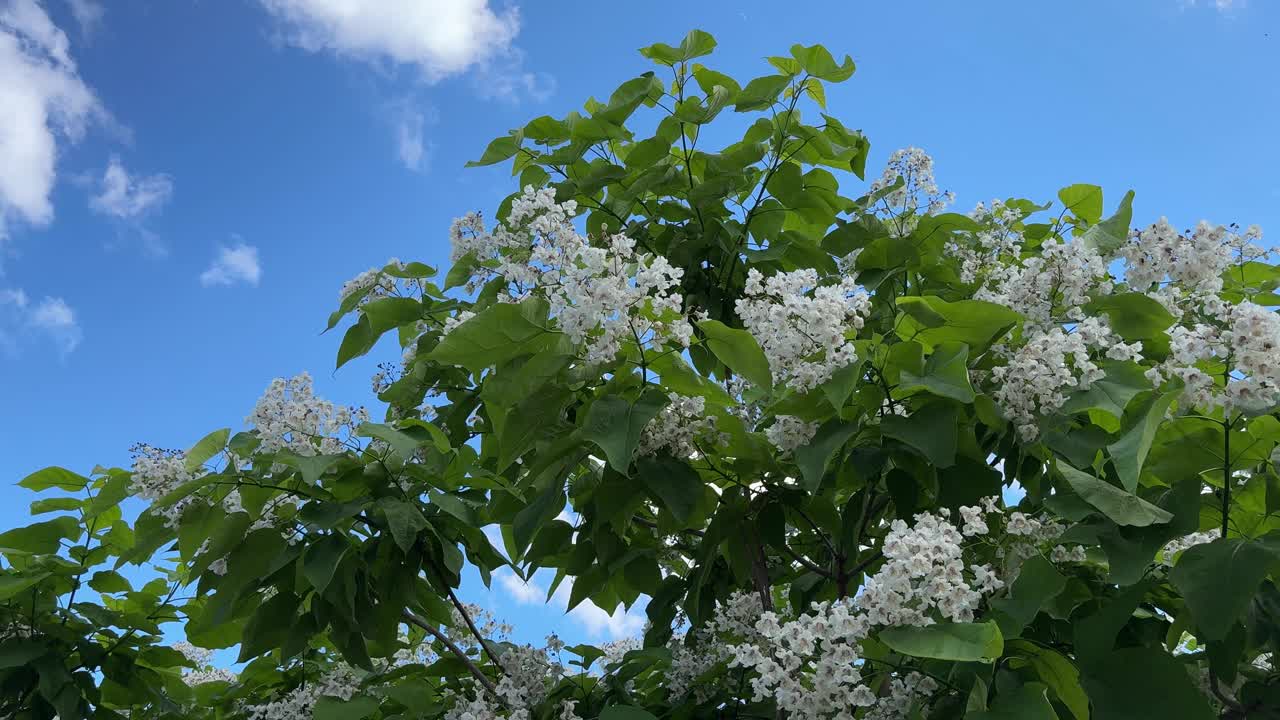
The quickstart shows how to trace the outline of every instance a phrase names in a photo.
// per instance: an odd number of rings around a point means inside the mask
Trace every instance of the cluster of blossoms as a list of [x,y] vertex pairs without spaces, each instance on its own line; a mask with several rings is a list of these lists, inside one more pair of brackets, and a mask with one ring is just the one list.
[[665,678],[665,684],[670,698],[674,701],[692,693],[698,703],[707,702],[715,688],[699,679],[714,666],[731,658],[733,642],[756,642],[761,638],[755,626],[763,611],[763,604],[758,593],[735,592],[723,602],[718,602],[711,619],[688,634],[674,636],[667,645],[671,655],[670,666]]
[[1219,533],[1211,531],[1198,531],[1169,541],[1160,551],[1161,560],[1166,564],[1173,565],[1176,557],[1184,551],[1194,546],[1209,543],[1219,538]]
[[[546,648],[540,649],[529,646],[508,646],[499,657],[504,671],[495,688],[497,698],[488,695],[473,682],[469,682],[465,693],[447,691],[446,695],[452,702],[452,706],[444,714],[445,720],[490,720],[500,717],[504,711],[510,720],[530,720],[534,708],[545,699],[551,686],[565,674],[565,668],[551,657],[551,653],[558,653],[564,645],[555,635],[548,636]],[[561,702],[557,717],[561,720],[579,720],[574,710],[574,701]]]
[[157,448],[140,442],[130,449],[134,456],[131,474],[130,495],[153,503],[151,512],[164,519],[166,527],[174,528],[187,508],[195,501],[188,496],[168,505],[160,505],[155,502],[197,477],[197,470],[188,469],[185,452]]
[[997,382],[994,396],[1025,440],[1034,440],[1039,434],[1038,418],[1054,413],[1064,405],[1070,392],[1087,389],[1106,375],[1095,361],[1095,354],[1103,354],[1111,360],[1141,360],[1142,342],[1126,343],[1114,334],[1104,320],[1091,317],[1080,321],[1070,330],[1055,326],[1044,329],[1026,328],[1026,342],[1013,348],[1003,346],[997,349],[1006,356],[1006,364],[993,369],[990,377]]
[[183,672],[183,681],[192,687],[211,682],[234,682],[237,678],[237,674],[227,669],[212,667],[212,650],[197,647],[186,641],[182,641],[172,645],[173,649],[181,653],[198,668]]
[[1267,253],[1254,243],[1261,240],[1262,230],[1255,225],[1249,227],[1244,234],[1237,234],[1229,228],[1201,221],[1194,230],[1184,234],[1177,231],[1165,218],[1141,230],[1132,231],[1128,241],[1117,253],[1125,262],[1124,279],[1132,287],[1141,291],[1152,291],[1154,297],[1161,298],[1177,314],[1178,301],[1184,297],[1216,293],[1222,289],[1222,274],[1238,257],[1241,262],[1259,258]]
[[421,279],[402,277],[407,266],[397,258],[391,258],[383,268],[370,268],[342,285],[339,292],[340,302],[344,302],[353,296],[360,296],[357,305],[362,305],[379,298],[391,296],[421,295],[427,287]]
[[881,210],[891,219],[890,232],[899,237],[909,234],[914,227],[920,214],[934,214],[940,212],[954,201],[954,194],[950,191],[940,191],[934,176],[933,159],[921,148],[909,147],[893,152],[880,178],[873,181],[870,187],[870,193],[881,192],[896,185],[900,182],[900,186],[881,197]]
[[669,393],[669,402],[646,427],[636,451],[637,456],[651,456],[663,450],[678,458],[691,458],[698,452],[698,443],[714,446],[722,445],[728,441],[727,436],[717,430],[716,417],[706,414],[706,399],[700,396],[686,396],[675,393]]
[[990,268],[986,282],[973,297],[1016,309],[1025,316],[1027,327],[1044,330],[1066,321],[1078,321],[1084,318],[1083,306],[1096,296],[1110,293],[1113,286],[1106,259],[1081,238],[1073,238],[1067,242],[1048,237],[1041,245],[1039,254],[1028,257],[1019,262]]
[[473,263],[472,287],[496,277],[507,282],[509,300],[518,300],[535,293],[547,300],[561,330],[576,343],[585,343],[587,362],[604,362],[613,358],[627,339],[641,344],[674,342],[688,348],[693,329],[682,313],[683,297],[677,292],[684,270],[672,266],[664,257],[635,253],[635,241],[623,235],[608,236],[605,247],[593,246],[571,223],[578,210],[575,202],[556,203],[554,189],[536,190],[530,186],[513,203],[506,223],[487,233],[478,216],[470,215],[455,222],[451,234],[455,262],[469,257]]
[[240,709],[247,720],[310,720],[313,716],[315,706],[321,697],[331,697],[343,701],[350,700],[360,687],[362,676],[358,670],[342,662],[338,662],[327,672],[316,680],[303,683],[280,697],[265,703],[244,705]]
[[735,308],[745,327],[759,343],[767,359],[775,381],[801,392],[812,389],[829,379],[834,372],[854,362],[857,352],[846,334],[861,329],[871,308],[870,296],[849,276],[834,285],[820,285],[818,273],[813,268],[780,273],[764,278],[758,270],[750,269],[746,280],[745,297],[738,300]]
[[819,427],[818,422],[807,422],[793,416],[779,415],[769,427],[763,430],[767,440],[781,452],[785,454],[808,444],[815,435]]
[[336,405],[314,395],[312,376],[305,372],[289,379],[275,378],[244,422],[255,430],[260,441],[259,450],[269,453],[287,449],[301,456],[339,453],[346,449],[342,434],[353,435],[360,424],[369,420],[367,410]]
[[1010,262],[1015,262],[1021,252],[1023,239],[1021,232],[1014,227],[1023,219],[1023,213],[994,198],[988,206],[980,201],[968,215],[982,228],[971,235],[966,242],[947,242],[946,251],[960,262],[960,276],[963,283],[985,283],[987,274],[990,270],[1003,267]]

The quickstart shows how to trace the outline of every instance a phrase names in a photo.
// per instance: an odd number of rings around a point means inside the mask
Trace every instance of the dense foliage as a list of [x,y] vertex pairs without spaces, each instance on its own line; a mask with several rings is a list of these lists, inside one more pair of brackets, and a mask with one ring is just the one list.
[[[869,140],[824,112],[826,93],[855,72],[818,45],[768,59],[772,73],[743,84],[700,63],[716,42],[696,30],[675,47],[657,43],[641,52],[659,67],[561,119],[540,117],[490,144],[477,164],[510,163],[519,186],[490,221],[470,213],[452,227],[453,265],[442,280],[423,263],[392,261],[347,283],[328,327],[349,323],[337,354],[339,367],[392,334],[404,355],[373,378],[385,419],[315,398],[307,375],[273,382],[239,431],[216,430],[183,453],[138,445],[131,470],[96,468],[88,477],[54,466],[25,478],[39,522],[0,534],[0,716],[24,718],[598,718],[1143,718],[1280,717],[1280,678],[1271,659],[1280,646],[1280,484],[1274,461],[1280,434],[1280,273],[1254,229],[1206,224],[1181,232],[1165,221],[1131,231],[1131,192],[1107,209],[1098,186],[1065,186],[1054,204],[1011,198],[954,214],[922,150],[898,150],[881,176],[863,183]],[[493,619],[456,599],[467,563],[487,581],[495,571],[553,569],[575,605],[588,599],[607,611],[647,599],[645,636],[603,647],[516,646]],[[240,673],[209,666],[209,650],[239,646]],[[165,646],[160,625],[180,621],[189,643]],[[119,569],[145,567],[156,578],[135,589]],[[148,503],[135,522],[121,514],[128,496]],[[500,527],[503,547],[491,545],[484,527]],[[739,138],[716,149],[708,137]]]

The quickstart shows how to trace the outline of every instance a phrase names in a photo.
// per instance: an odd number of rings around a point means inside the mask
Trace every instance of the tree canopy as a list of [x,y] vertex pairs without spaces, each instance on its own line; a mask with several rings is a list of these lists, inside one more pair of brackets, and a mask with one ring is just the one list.
[[[19,483],[36,494],[31,525],[0,533],[0,715],[19,718],[397,719],[995,718],[1280,718],[1280,590],[1280,315],[1280,272],[1256,227],[1157,224],[1131,229],[1134,196],[1071,183],[1050,200],[1007,198],[956,213],[922,149],[901,149],[866,183],[869,139],[825,111],[827,94],[854,75],[855,63],[814,45],[769,58],[770,73],[742,83],[705,65],[716,40],[696,30],[679,42],[640,50],[656,67],[562,118],[539,117],[489,144],[474,165],[510,164],[516,188],[489,219],[469,212],[452,225],[450,269],[393,260],[346,283],[327,328],[342,328],[337,367],[395,337],[403,355],[372,379],[383,417],[316,398],[308,375],[273,381],[240,430],[216,429],[183,452],[138,445],[131,468],[41,469]],[[552,570],[574,605],[645,607],[644,636],[602,647],[514,644],[498,620],[457,598],[466,565],[488,582],[494,572]],[[210,651],[238,646],[241,672],[211,666]],[[136,589],[119,571],[127,564],[149,568],[156,578]],[[166,646],[161,625],[180,621],[188,642]],[[120,510],[130,496],[148,504],[135,519]],[[720,148],[705,138],[741,134]]]

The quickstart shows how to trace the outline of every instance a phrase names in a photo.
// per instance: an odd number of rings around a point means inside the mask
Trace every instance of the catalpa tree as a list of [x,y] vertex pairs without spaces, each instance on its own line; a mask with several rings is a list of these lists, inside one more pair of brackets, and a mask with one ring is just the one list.
[[[0,534],[0,713],[22,719],[124,718],[541,720],[995,718],[1280,718],[1280,679],[1272,658],[1280,643],[1280,483],[1275,466],[1280,430],[1280,274],[1256,227],[1154,224],[1132,230],[1132,192],[1107,205],[1098,186],[1069,184],[1052,203],[1007,198],[956,214],[921,149],[895,151],[882,174],[863,182],[869,140],[824,111],[827,92],[854,74],[854,62],[799,44],[746,85],[703,64],[716,42],[697,30],[675,47],[659,43],[641,51],[657,67],[563,118],[540,117],[490,144],[476,164],[510,163],[518,186],[491,218],[469,213],[453,223],[450,270],[394,260],[347,283],[328,327],[344,326],[338,366],[395,336],[404,354],[373,378],[385,418],[317,399],[307,375],[273,381],[239,432],[218,429],[183,452],[138,445],[131,469],[43,470],[25,478],[39,522]],[[515,645],[498,621],[457,597],[468,564],[487,582],[494,572],[552,571],[573,605],[644,609],[644,636],[604,646]],[[211,650],[238,647],[239,672],[210,665]],[[746,131],[721,148],[703,140],[720,124]],[[151,580],[137,589],[119,571],[127,564],[149,568]],[[166,646],[161,626],[178,622],[188,640]],[[121,515],[127,497],[147,502],[135,521]],[[500,528],[501,548],[481,530]]]

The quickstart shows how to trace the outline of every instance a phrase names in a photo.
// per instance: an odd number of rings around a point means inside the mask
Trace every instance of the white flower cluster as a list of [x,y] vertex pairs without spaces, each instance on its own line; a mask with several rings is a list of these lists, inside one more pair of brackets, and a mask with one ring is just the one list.
[[554,189],[536,190],[530,186],[513,203],[507,222],[488,234],[476,215],[456,221],[452,233],[454,259],[470,257],[478,261],[473,270],[473,285],[496,276],[507,281],[510,298],[519,299],[536,292],[546,298],[561,330],[576,343],[585,343],[588,362],[610,361],[628,339],[641,345],[673,342],[688,348],[693,329],[682,314],[683,297],[677,292],[684,270],[673,266],[664,257],[635,253],[633,240],[621,234],[607,237],[607,247],[594,247],[571,223],[578,209],[575,202],[556,203]]
[[176,489],[196,478],[198,474],[186,468],[186,453],[181,451],[160,449],[140,442],[131,448],[134,458],[131,473],[130,495],[152,502],[151,512],[164,519],[166,527],[175,528],[184,511],[195,501],[189,496],[164,507],[156,506],[155,502]]
[[1023,213],[994,198],[989,207],[980,201],[968,216],[983,227],[979,231],[969,235],[966,242],[949,242],[946,247],[948,253],[959,260],[961,268],[960,274],[962,282],[973,283],[986,280],[988,273],[1017,260],[1022,250],[1023,236],[1014,226],[1022,220]]
[[759,343],[767,359],[775,381],[801,392],[817,387],[831,377],[832,373],[852,363],[856,357],[855,349],[847,334],[861,329],[871,308],[870,296],[849,276],[836,285],[820,285],[817,271],[809,269],[778,273],[766,278],[753,268],[748,272],[744,297],[736,301],[736,311],[746,328]]
[[441,332],[442,337],[447,335],[460,325],[474,317],[477,314],[471,311],[463,310],[445,319]]
[[1044,329],[1068,321],[1077,321],[1084,318],[1083,306],[1095,296],[1109,294],[1113,287],[1107,260],[1079,237],[1064,242],[1048,237],[1041,245],[1039,254],[1027,258],[1018,263],[991,269],[985,285],[975,293],[974,298],[1007,306],[1023,314],[1029,326]]
[[261,442],[260,451],[268,453],[286,449],[302,456],[340,453],[346,448],[341,433],[353,434],[360,423],[369,421],[368,413],[362,408],[350,408],[336,405],[314,395],[312,377],[306,371],[288,380],[277,378],[273,380],[264,394],[257,402],[245,422],[256,431]]
[[1066,401],[1070,391],[1088,388],[1105,374],[1090,358],[1089,349],[1082,335],[1054,327],[1045,332],[1032,333],[1026,343],[1011,351],[1006,364],[992,369],[991,376],[996,383],[994,398],[1017,428],[1024,440],[1033,440],[1039,435],[1038,418],[1056,412]]
[[892,186],[901,179],[902,185],[881,198],[882,209],[891,220],[890,229],[895,236],[904,236],[912,230],[920,213],[934,214],[940,212],[954,201],[954,194],[949,191],[940,191],[934,176],[933,159],[921,148],[909,147],[893,152],[880,178],[871,183],[870,192],[875,193]]
[[1157,222],[1140,230],[1131,231],[1129,240],[1118,252],[1125,262],[1125,280],[1133,288],[1142,291],[1152,290],[1154,286],[1167,287],[1181,295],[1216,293],[1222,289],[1222,274],[1238,256],[1243,260],[1261,257],[1266,253],[1253,242],[1261,239],[1261,229],[1254,224],[1243,235],[1232,232],[1230,228],[1201,221],[1194,230],[1184,234],[1177,231],[1164,217]]
[[705,398],[698,396],[686,396],[675,393],[669,393],[669,402],[646,427],[636,451],[637,457],[651,456],[664,449],[677,458],[689,458],[695,456],[698,450],[697,443],[713,446],[722,445],[728,441],[727,436],[717,430],[716,417],[706,414]]
[[[982,598],[1004,586],[990,567],[970,564],[967,573],[962,554],[963,533],[939,514],[922,513],[916,515],[914,527],[899,519],[892,522],[881,549],[887,561],[876,574],[867,580],[858,603],[871,624],[889,626],[933,624],[935,615],[956,622],[971,622]],[[985,522],[974,521],[975,509],[969,508],[964,529],[981,536]],[[997,511],[992,498],[983,510],[988,512]]]
[[[505,709],[508,720],[529,720],[536,705],[545,699],[550,685],[562,678],[565,670],[559,663],[551,660],[548,650],[558,651],[564,645],[553,635],[548,638],[549,647],[542,649],[526,646],[509,647],[501,653],[500,659],[504,672],[495,688],[498,699],[492,697],[479,688],[474,681],[466,683],[467,694],[446,691],[446,696],[452,700],[452,707],[444,713],[445,720],[493,720],[501,716]],[[562,720],[576,719],[572,704],[560,706]]]
[[806,422],[794,416],[779,415],[771,425],[764,430],[765,437],[783,454],[789,453],[796,449],[807,445],[815,435],[819,427],[818,422]]
[[313,682],[307,682],[293,689],[279,698],[261,704],[241,706],[241,711],[245,714],[246,720],[312,720],[315,705],[321,697],[332,697],[343,701],[350,700],[358,689],[362,679],[357,670],[346,664],[339,662],[328,672]]
[[[364,293],[357,305],[362,305],[372,300],[396,294],[399,289],[398,278],[387,274],[387,268],[396,268],[403,269],[404,265],[398,258],[391,258],[383,268],[371,268],[361,273],[354,278],[343,283],[339,292],[340,302],[355,294]],[[417,280],[409,280],[411,286],[418,287]]]
[[700,680],[701,676],[717,664],[730,658],[732,642],[757,642],[760,636],[754,625],[764,609],[759,594],[738,591],[729,596],[724,603],[718,602],[711,619],[688,636],[674,636],[667,645],[671,655],[670,667],[665,677],[665,683],[669,696],[673,701],[684,697],[691,692],[698,703],[708,700],[715,688]]
[[172,646],[174,650],[178,651],[194,664],[198,666],[196,670],[188,670],[183,672],[183,679],[186,684],[193,687],[199,685],[212,682],[234,682],[238,678],[237,674],[229,670],[212,666],[213,651],[197,647],[186,641],[180,641]]
[[1160,554],[1163,562],[1168,565],[1173,565],[1177,556],[1184,551],[1194,546],[1211,542],[1219,538],[1219,533],[1211,531],[1199,531],[1170,540],[1162,549]]

